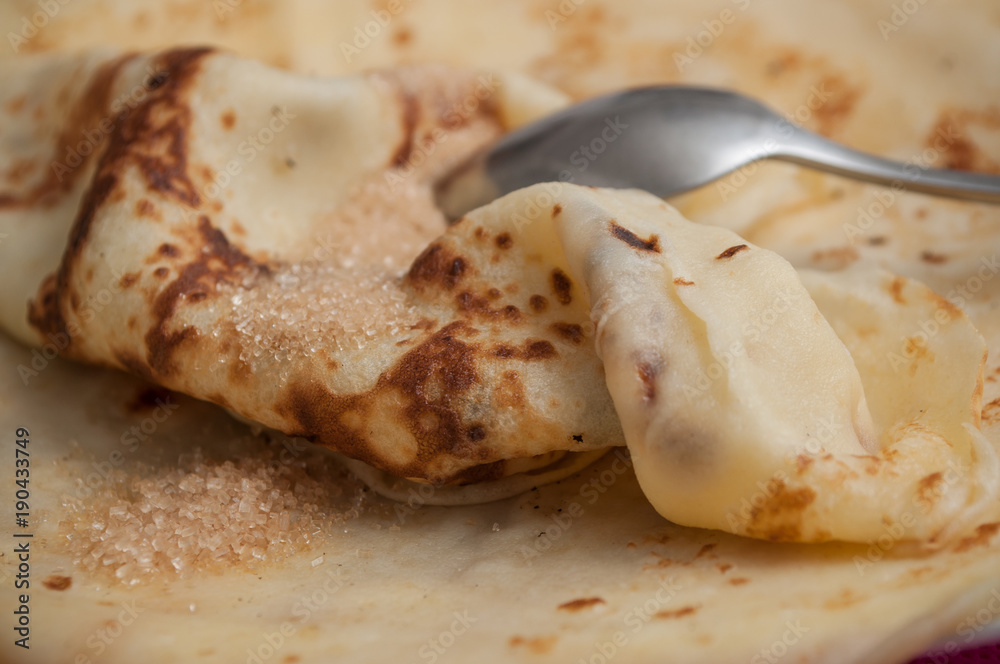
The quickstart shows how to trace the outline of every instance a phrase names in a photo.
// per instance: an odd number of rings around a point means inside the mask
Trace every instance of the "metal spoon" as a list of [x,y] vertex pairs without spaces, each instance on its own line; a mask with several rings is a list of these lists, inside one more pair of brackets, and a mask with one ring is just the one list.
[[504,194],[532,184],[559,180],[594,186],[644,189],[665,198],[705,185],[759,159],[774,158],[855,179],[942,196],[1000,204],[1000,177],[896,162],[845,147],[795,125],[753,99],[725,90],[678,86],[663,86],[630,90],[588,100],[512,132],[464,164],[437,186],[438,204],[451,220]]

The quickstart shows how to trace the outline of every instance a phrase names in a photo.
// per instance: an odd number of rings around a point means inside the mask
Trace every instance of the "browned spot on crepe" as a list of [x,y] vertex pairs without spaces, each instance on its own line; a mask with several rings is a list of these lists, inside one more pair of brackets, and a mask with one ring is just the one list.
[[617,238],[630,246],[639,250],[654,253],[660,253],[659,236],[655,234],[651,235],[648,240],[643,240],[627,229],[621,226],[613,220],[609,222],[609,228],[612,234]]
[[749,249],[746,244],[741,244],[726,249],[717,256],[716,255],[716,259],[727,259],[732,257],[741,251]]
[[599,605],[602,605],[606,603],[601,597],[590,597],[588,598],[580,598],[569,601],[559,605],[557,609],[572,612],[576,612]]

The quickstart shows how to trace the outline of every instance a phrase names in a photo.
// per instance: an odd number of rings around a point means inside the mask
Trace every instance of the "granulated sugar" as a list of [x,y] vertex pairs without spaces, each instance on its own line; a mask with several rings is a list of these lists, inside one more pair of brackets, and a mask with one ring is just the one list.
[[90,573],[108,573],[123,583],[132,584],[163,575],[184,577],[193,572],[240,565],[253,568],[308,550],[336,527],[358,517],[367,507],[367,493],[361,484],[321,451],[308,450],[293,456],[275,442],[261,448],[259,438],[247,442],[253,453],[241,459],[216,461],[205,459],[199,451],[182,456],[175,465],[160,468],[138,463],[113,471],[105,484],[85,500],[67,496],[62,500],[69,516],[60,523],[60,533],[77,566]]
[[408,329],[419,320],[419,313],[400,288],[399,277],[377,267],[342,268],[329,263],[319,264],[302,263],[289,266],[256,288],[233,293],[232,323],[240,335],[241,361],[253,363],[263,359],[281,363],[314,356],[320,351],[361,350],[376,334],[395,336]]

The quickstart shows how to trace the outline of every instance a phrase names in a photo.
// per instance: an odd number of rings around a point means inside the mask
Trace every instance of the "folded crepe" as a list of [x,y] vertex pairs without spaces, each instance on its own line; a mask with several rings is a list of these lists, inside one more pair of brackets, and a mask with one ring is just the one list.
[[[0,153],[22,166],[24,180],[0,193],[0,231],[13,237],[0,250],[18,275],[0,303],[3,328],[26,343],[52,346],[68,358],[124,369],[149,381],[220,405],[244,418],[334,449],[384,494],[405,496],[410,480],[448,486],[434,494],[433,502],[464,503],[497,499],[573,473],[613,446],[628,445],[642,489],[659,513],[676,523],[780,541],[868,541],[901,524],[901,538],[940,547],[999,517],[1000,462],[979,428],[985,343],[961,310],[915,281],[868,268],[828,275],[794,270],[785,259],[721,228],[691,223],[651,194],[548,183],[515,192],[447,227],[433,203],[432,185],[471,152],[512,127],[566,103],[559,94],[518,77],[417,67],[338,79],[306,78],[202,48],[140,56],[46,57],[2,64]],[[18,370],[26,384],[38,371],[24,364]],[[924,321],[935,321],[934,333],[916,337]],[[913,337],[910,348],[893,356],[900,339]]]

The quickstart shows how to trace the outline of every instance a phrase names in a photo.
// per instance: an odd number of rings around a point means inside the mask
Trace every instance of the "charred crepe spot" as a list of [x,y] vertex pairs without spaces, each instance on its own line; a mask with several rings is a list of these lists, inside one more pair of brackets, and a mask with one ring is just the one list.
[[922,261],[932,264],[942,264],[948,261],[947,256],[929,251],[923,251],[920,256]]
[[716,258],[718,260],[731,258],[735,255],[740,252],[748,249],[748,246],[745,244],[739,244],[731,247],[720,253]]
[[523,354],[524,359],[530,360],[543,359],[547,359],[558,356],[558,354],[551,342],[543,341],[526,342]]
[[419,255],[412,265],[407,276],[411,284],[419,290],[429,286],[439,286],[449,290],[453,289],[466,273],[468,269],[465,259],[452,253],[439,243],[433,243]]
[[590,597],[588,598],[580,598],[569,601],[562,604],[558,605],[557,610],[562,610],[572,612],[576,612],[597,606],[606,604],[605,600],[599,597]]
[[485,318],[489,318],[496,319],[501,318],[515,324],[520,323],[522,319],[522,315],[519,309],[513,305],[507,305],[500,309],[494,309],[490,306],[487,298],[466,291],[459,294],[456,298],[456,302],[459,310],[471,314],[475,314]]
[[154,270],[154,276],[161,279],[166,278],[169,274],[170,270],[165,267],[159,267]]
[[[82,155],[82,162],[72,168],[59,169],[55,166],[66,166],[63,162],[67,153],[74,152],[73,146],[77,145],[86,131],[96,131],[102,120],[111,119],[109,109],[116,80],[123,67],[137,55],[128,54],[100,66],[91,77],[86,90],[80,95],[74,108],[70,111],[68,119],[58,135],[52,157],[46,161],[53,165],[43,181],[25,193],[10,193],[0,192],[0,209],[5,207],[30,206],[39,203],[45,206],[54,205],[61,196],[71,191],[78,176],[86,170],[85,165],[102,151],[100,144],[86,155]],[[102,137],[104,132],[98,132]]]
[[935,472],[924,477],[917,483],[917,498],[919,502],[924,509],[931,509],[943,493],[939,488],[944,479],[941,472]]
[[574,324],[561,322],[550,324],[550,328],[565,341],[574,345],[579,345],[583,342],[584,336],[582,327],[578,324]]
[[941,112],[936,123],[928,133],[925,144],[929,148],[943,154],[940,167],[964,170],[991,172],[996,173],[1000,172],[1000,165],[969,138],[975,131],[970,131],[970,125],[979,125],[988,129],[997,129],[996,110],[991,108],[984,111],[979,111],[968,109],[948,109]]
[[773,541],[795,541],[801,539],[801,525],[803,513],[816,499],[816,492],[809,487],[791,488],[783,481],[775,479],[767,484],[770,495],[764,504],[752,508],[750,515],[750,523],[747,527],[747,533],[752,536]]
[[537,313],[543,313],[548,307],[548,299],[541,295],[535,294],[530,297],[529,302],[530,308]]
[[499,480],[505,475],[506,461],[500,460],[491,463],[476,465],[458,472],[453,478],[453,482],[459,484],[474,484]]
[[694,282],[688,280],[681,277],[677,277],[673,279],[673,284],[680,286],[695,285]]
[[512,636],[509,641],[510,647],[525,647],[530,653],[541,655],[546,654],[552,650],[558,640],[558,636],[530,637]]
[[642,251],[657,253],[661,252],[658,235],[654,234],[647,240],[643,240],[627,229],[617,224],[615,220],[609,221],[609,230],[615,237],[632,247]]
[[937,309],[944,311],[948,315],[949,321],[963,317],[963,311],[948,299],[939,295],[933,291],[927,290],[927,296],[930,302],[935,305]]
[[572,282],[568,276],[559,268],[555,268],[551,274],[551,282],[554,293],[558,302],[564,305],[570,304],[572,300]]
[[852,590],[848,588],[842,591],[836,596],[824,602],[824,608],[834,610],[847,608],[867,599],[866,596],[857,594]]
[[772,59],[766,63],[765,70],[768,76],[773,77],[777,77],[789,70],[795,69],[801,66],[801,56],[798,52],[790,50],[777,57]]
[[147,198],[141,198],[136,205],[136,213],[138,217],[153,217],[155,211],[155,207]]
[[[121,115],[108,138],[90,187],[80,204],[79,211],[70,231],[67,247],[57,273],[51,310],[43,313],[32,302],[28,320],[43,333],[65,333],[66,325],[62,310],[63,300],[70,292],[70,277],[87,241],[98,210],[105,204],[125,194],[118,186],[120,174],[133,164],[144,177],[149,188],[191,207],[198,207],[200,200],[196,189],[187,176],[186,139],[193,112],[182,100],[188,84],[192,82],[200,70],[200,60],[213,50],[206,48],[172,50],[160,55],[155,66],[164,74],[164,81],[147,98],[130,113]],[[100,85],[98,119],[102,114],[119,69],[128,58],[117,60],[102,69],[103,75],[95,77],[95,85]],[[68,190],[78,169],[63,177],[63,189]]]
[[698,611],[700,607],[698,606],[686,606],[679,609],[664,611],[660,611],[655,614],[655,617],[661,619],[672,619],[681,618],[692,615]]
[[974,534],[961,540],[955,548],[956,552],[961,553],[978,547],[987,545],[996,533],[1000,531],[1000,523],[994,523],[981,524],[977,529]]
[[575,434],[570,437],[573,441],[582,443],[583,441],[583,435],[581,434]]
[[[480,383],[475,364],[477,348],[459,339],[459,335],[469,335],[472,329],[465,322],[459,321],[446,325],[408,352],[381,376],[370,391],[352,395],[335,395],[326,386],[305,380],[293,383],[286,389],[275,411],[298,424],[289,434],[332,447],[353,458],[359,459],[401,477],[424,477],[438,484],[454,480],[454,476],[435,476],[432,471],[434,460],[442,455],[480,460],[478,473],[502,472],[502,464],[496,465],[486,457],[488,450],[478,444],[489,435],[482,423],[463,421],[460,409],[466,393]],[[392,464],[378,454],[365,426],[377,405],[393,404],[417,446],[416,458],[406,463]],[[424,430],[430,416],[437,418],[437,426],[432,430]]]
[[550,342],[543,340],[539,341],[526,340],[520,349],[509,344],[499,344],[493,347],[490,352],[492,356],[503,359],[517,359],[527,361],[549,359],[558,356],[558,352]]
[[552,209],[552,213],[551,215],[553,218],[559,215],[562,211],[562,206],[559,204],[555,204]]
[[741,577],[735,577],[728,580],[727,583],[734,586],[739,586],[744,585],[750,582],[749,578]]
[[800,476],[802,475],[811,467],[815,460],[813,456],[805,454],[801,454],[796,457],[796,474]]
[[196,303],[213,293],[220,282],[241,283],[247,276],[258,277],[269,273],[267,266],[259,264],[230,243],[220,230],[212,226],[207,216],[199,217],[198,230],[202,251],[197,259],[184,265],[176,279],[158,293],[153,303],[152,312],[156,322],[150,328],[145,337],[148,367],[159,376],[170,376],[176,371],[171,357],[178,347],[195,339],[198,333],[195,327],[185,327],[179,330],[169,331],[171,320],[179,304],[185,301]]
[[694,557],[694,559],[698,559],[706,555],[710,552],[717,547],[717,543],[707,543],[701,547]]
[[123,289],[127,289],[134,285],[140,276],[139,273],[126,273],[119,279],[119,284]]
[[508,359],[516,357],[518,353],[514,347],[507,344],[501,344],[494,347],[490,352],[495,356],[504,359]]
[[982,407],[981,416],[981,421],[986,424],[991,424],[999,420],[1000,420],[1000,397],[989,402]]
[[166,403],[170,403],[174,396],[171,391],[160,387],[151,386],[140,388],[133,398],[126,406],[127,411],[131,413],[139,413],[154,409],[159,406]]
[[51,334],[64,334],[69,340],[69,348],[72,344],[72,339],[66,331],[66,325],[59,305],[58,280],[57,274],[50,274],[44,280],[35,299],[28,304],[29,309],[28,313],[29,321],[36,329]]
[[23,109],[27,100],[26,95],[22,94],[9,100],[6,106],[7,110],[12,114],[17,114]]
[[497,247],[505,250],[511,248],[513,244],[513,241],[509,233],[504,232],[495,237],[495,242]]
[[875,456],[863,456],[861,459],[863,463],[865,473],[869,475],[876,476],[881,473],[883,460]]
[[876,236],[869,238],[867,242],[871,246],[881,246],[887,242],[887,238],[883,236]]
[[475,238],[481,240],[485,240],[487,236],[485,229],[480,226],[475,228],[474,233]]
[[911,358],[911,366],[914,371],[916,367],[916,363],[923,361],[934,361],[935,355],[927,346],[925,340],[918,337],[907,337],[904,342],[903,349],[905,356]]
[[236,117],[235,112],[231,109],[227,109],[221,116],[220,120],[221,124],[224,129],[228,130],[233,128],[236,122]]
[[814,111],[818,132],[826,136],[831,136],[850,115],[862,93],[862,88],[850,84],[844,77],[837,75],[828,75],[823,78],[818,85],[819,89],[827,91],[828,97],[824,103],[818,104]]
[[58,591],[64,591],[70,588],[72,584],[72,578],[68,576],[56,575],[51,575],[42,581],[43,586],[49,590]]
[[724,563],[720,563],[715,565],[721,574],[724,574],[734,567],[732,564]]
[[655,402],[657,393],[656,379],[663,367],[662,359],[655,352],[650,354],[648,359],[638,361],[636,365],[637,374],[641,384],[642,398],[645,405],[650,406]]
[[503,295],[502,291],[496,288],[492,288],[487,292],[487,296],[492,300],[500,299]]
[[857,251],[854,247],[848,246],[846,247],[836,247],[828,249],[814,251],[811,257],[814,263],[824,263],[835,269],[842,269],[859,259],[859,255]]
[[392,167],[400,167],[405,165],[409,159],[413,148],[416,127],[420,116],[420,107],[415,96],[407,92],[401,88],[397,88],[401,111],[400,119],[401,123],[402,138],[391,161]]
[[408,28],[404,27],[395,31],[392,36],[393,43],[399,47],[405,46],[411,42],[413,38],[412,31]]
[[893,279],[889,286],[889,292],[893,299],[895,301],[900,304],[906,304],[907,302],[902,294],[903,289],[906,283],[905,278],[896,276]]
[[525,391],[518,372],[512,370],[508,370],[503,373],[498,384],[494,389],[493,400],[500,408],[512,408],[519,409],[523,408],[526,402]]

